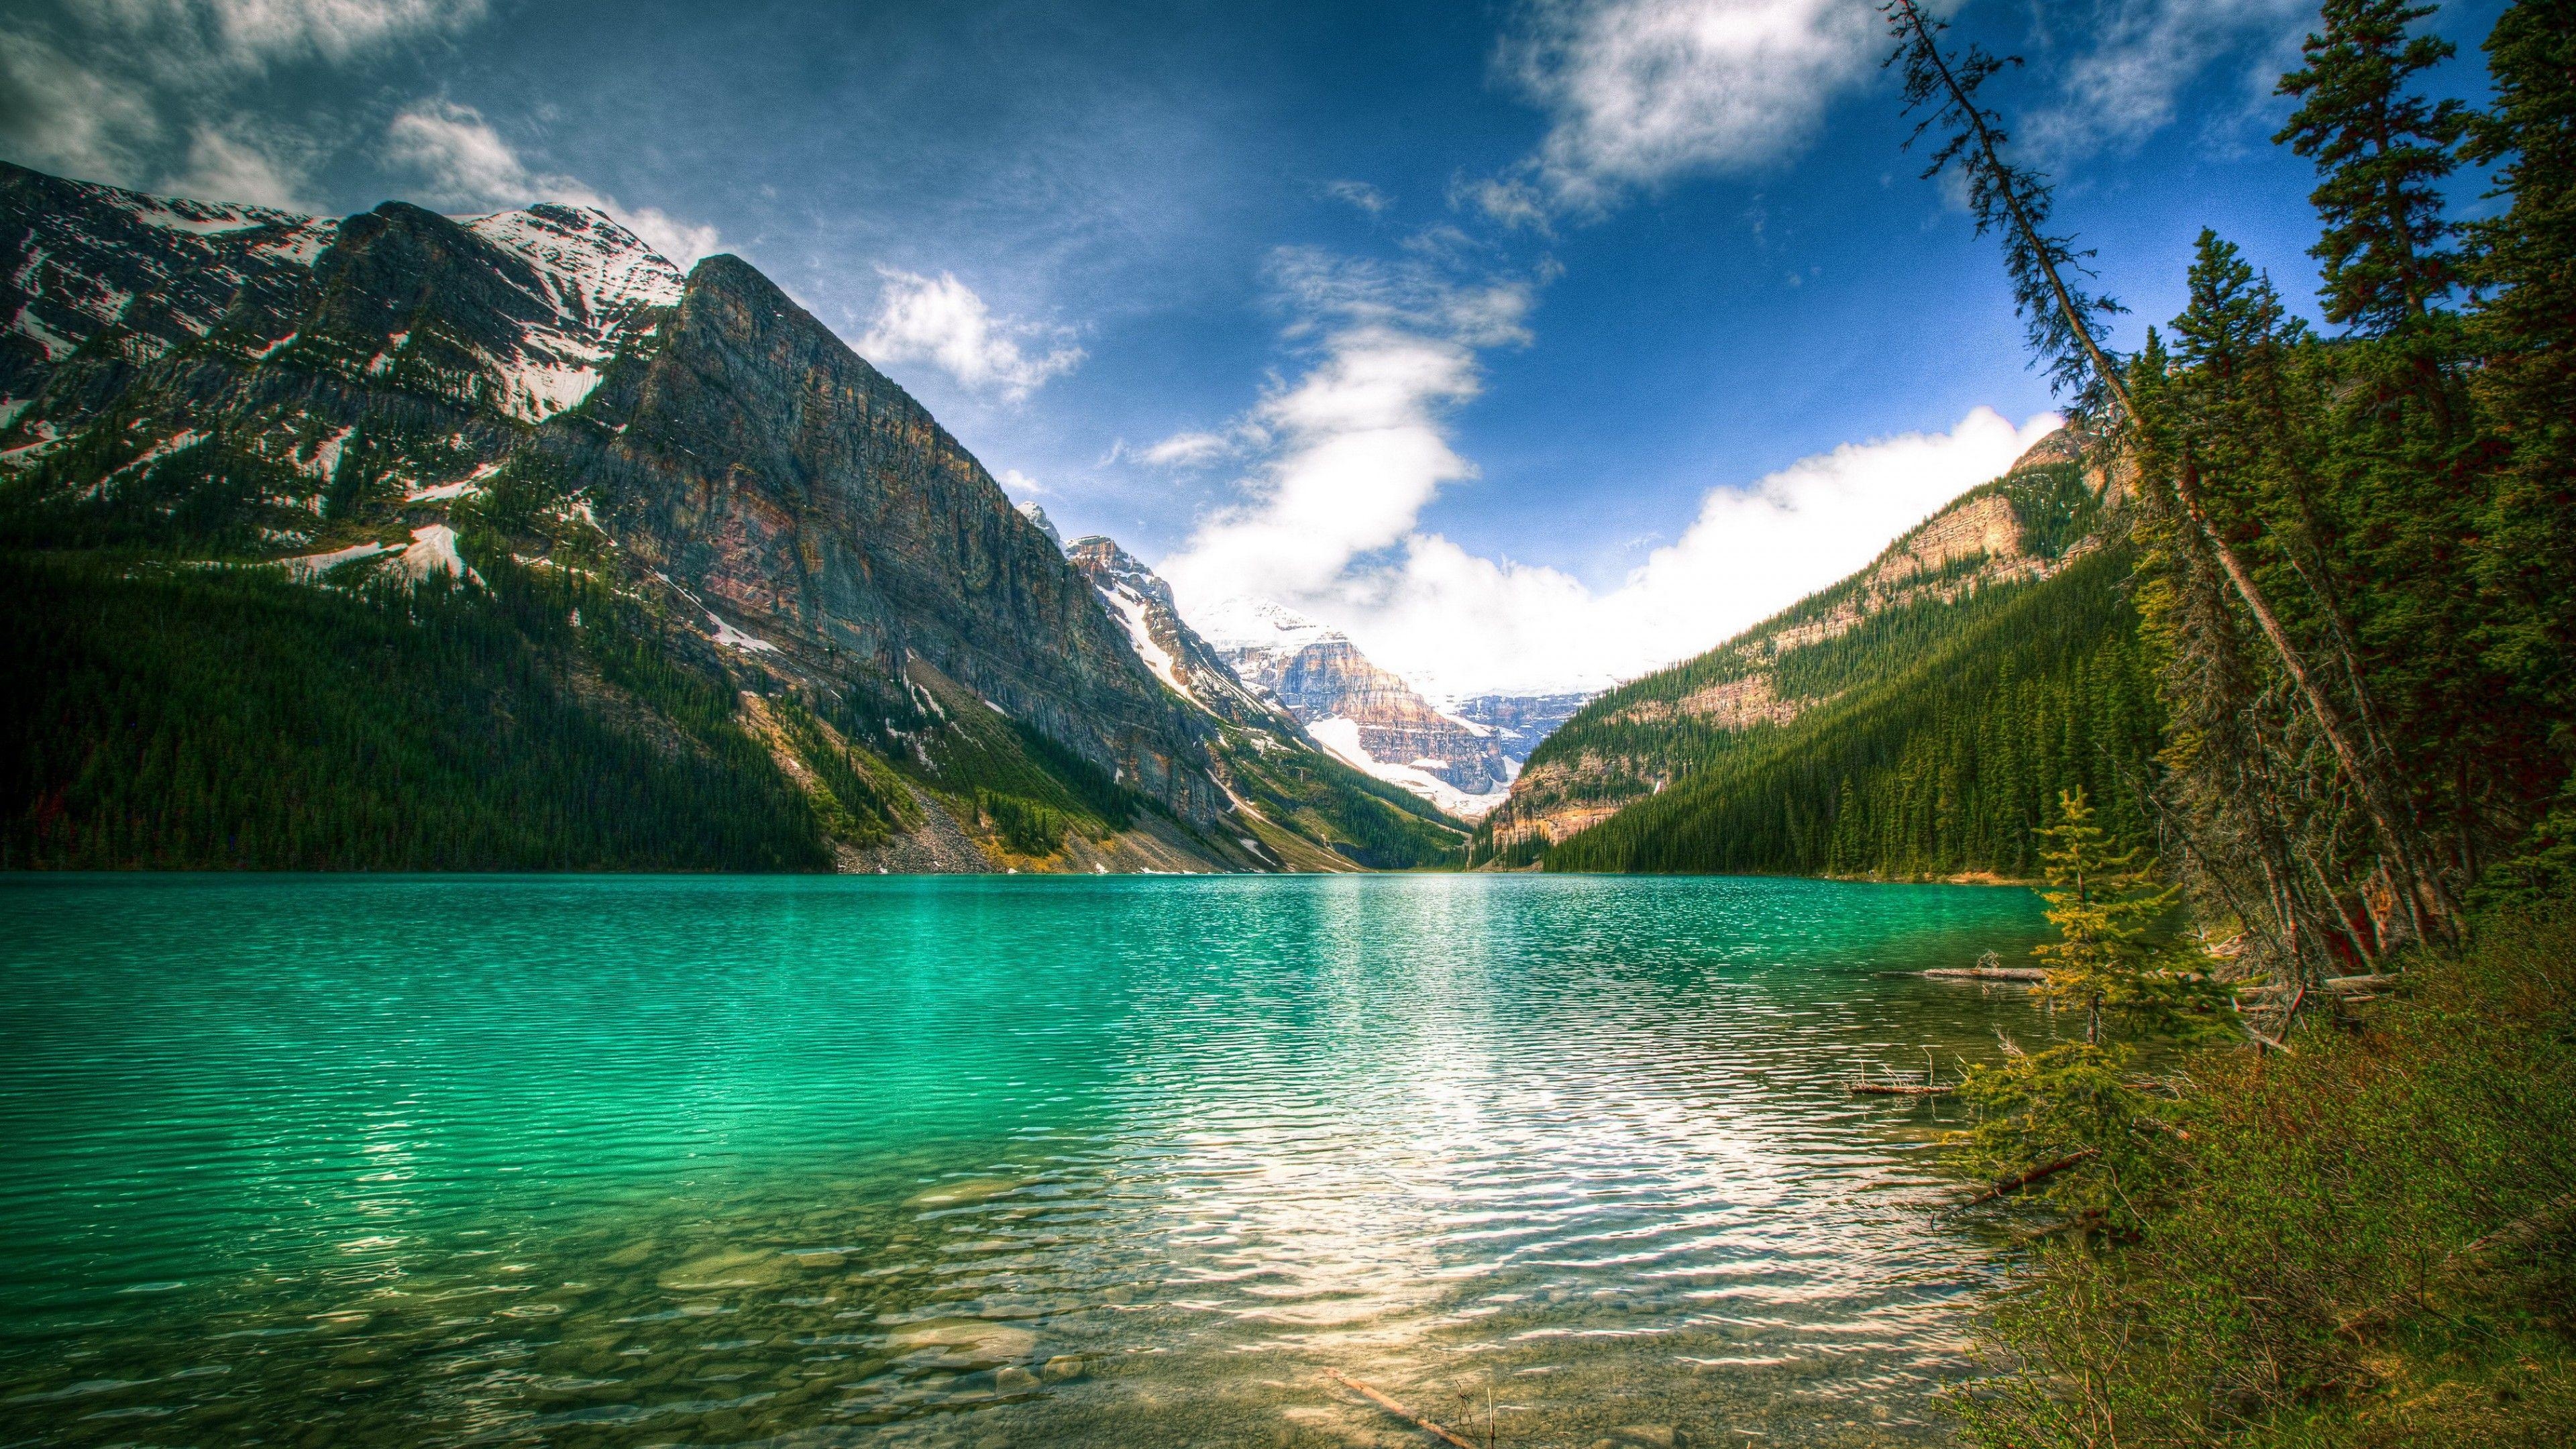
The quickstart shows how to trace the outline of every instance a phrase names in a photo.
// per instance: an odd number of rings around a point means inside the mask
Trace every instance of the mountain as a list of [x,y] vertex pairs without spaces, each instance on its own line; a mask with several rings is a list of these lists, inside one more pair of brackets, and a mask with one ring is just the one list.
[[1577,712],[1596,691],[1524,694],[1488,694],[1461,699],[1451,712],[1458,718],[1491,731],[1497,748],[1517,773],[1537,747]]
[[2085,787],[2113,833],[2133,838],[2145,828],[2133,786],[2156,747],[2158,707],[2123,585],[2131,566],[2121,488],[2081,464],[2082,439],[2061,431],[2033,447],[2006,476],[1969,492],[1891,545],[1867,568],[1698,657],[1593,699],[1534,751],[1509,798],[1479,826],[1477,862],[1566,869],[1794,872],[1905,878],[2032,874],[2032,829],[2048,820],[2058,790]]
[[1437,709],[1402,678],[1373,664],[1344,634],[1274,602],[1232,599],[1208,611],[1197,623],[1219,656],[1245,684],[1281,705],[1334,755],[1375,777],[1406,788],[1461,818],[1475,819],[1500,802],[1517,766],[1505,749],[1505,732]]
[[1454,861],[1467,845],[1467,833],[1432,803],[1357,768],[1319,742],[1281,701],[1247,686],[1212,646],[1181,618],[1167,583],[1106,536],[1089,536],[1070,544],[1066,556],[1096,587],[1109,614],[1121,623],[1145,667],[1179,698],[1206,714],[1215,729],[1217,771],[1246,822],[1291,824],[1298,841],[1322,845],[1333,854],[1320,860],[1298,855],[1301,846],[1254,827],[1264,846],[1300,868],[1340,868],[1343,860],[1376,866]]
[[1,863],[47,865],[1196,870],[1276,868],[1285,852],[1241,828],[1211,719],[1158,682],[1089,583],[930,414],[740,258],[710,256],[684,275],[599,211],[549,205],[459,221],[396,201],[340,221],[164,198],[0,168],[0,543],[13,689]]

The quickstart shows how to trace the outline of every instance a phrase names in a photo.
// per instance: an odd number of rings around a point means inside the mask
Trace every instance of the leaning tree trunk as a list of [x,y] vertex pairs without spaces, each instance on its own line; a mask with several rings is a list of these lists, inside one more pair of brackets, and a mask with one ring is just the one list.
[[[2419,891],[2430,895],[2434,914],[2447,936],[2456,912],[2442,880],[2424,873],[2409,830],[2355,741],[2341,711],[2319,683],[2261,587],[2232,548],[2210,522],[2188,465],[2164,482],[2209,548],[2298,690],[2370,814],[2380,846],[2397,872],[2412,922],[2420,932]],[[2043,276],[2057,308],[2095,374],[2133,428],[2143,427],[2133,399],[2069,294],[2047,241],[2037,230],[1999,154],[1993,131],[1938,49],[1914,0],[1894,0],[1917,44],[1936,69],[1976,143],[1978,156],[1970,161],[2001,181],[1997,188],[2013,224]]]

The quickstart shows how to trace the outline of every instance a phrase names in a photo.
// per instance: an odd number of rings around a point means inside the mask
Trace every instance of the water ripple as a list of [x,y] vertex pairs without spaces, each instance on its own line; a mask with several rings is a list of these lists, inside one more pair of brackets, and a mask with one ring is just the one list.
[[1440,1414],[1493,1400],[1503,1443],[1585,1443],[1629,1423],[1820,1445],[1927,1439],[1926,1395],[1961,1372],[1962,1303],[1988,1272],[1976,1248],[1927,1219],[1939,1104],[1852,1102],[1839,1085],[1855,1073],[1985,1059],[1999,1024],[2028,1039],[2048,1028],[2016,994],[1877,976],[2027,945],[2037,910],[2022,892],[1786,882],[1457,877],[1253,880],[64,880],[0,882],[0,1118],[14,1166],[0,1185],[0,1402],[19,1434],[57,1445],[268,1439],[429,1443],[1368,1443],[1390,1424],[1319,1377],[1334,1365]]

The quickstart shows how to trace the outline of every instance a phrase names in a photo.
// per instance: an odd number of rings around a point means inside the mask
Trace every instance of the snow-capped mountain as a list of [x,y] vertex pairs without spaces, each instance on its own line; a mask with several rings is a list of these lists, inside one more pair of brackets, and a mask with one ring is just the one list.
[[[1391,828],[1417,839],[1447,826],[1405,817],[1433,813],[1382,782],[1388,778],[1309,732],[1282,702],[1245,684],[1219,654],[1180,616],[1167,582],[1108,538],[1095,535],[1079,539],[1067,548],[1067,558],[1094,585],[1104,610],[1126,633],[1140,664],[1175,695],[1204,713],[1217,730],[1214,748],[1217,773],[1237,804],[1238,817],[1268,826],[1295,821],[1304,838],[1321,841],[1346,858],[1365,858],[1377,837]],[[1392,782],[1454,816],[1464,800],[1433,778]],[[1286,843],[1274,832],[1267,837],[1275,844]]]
[[[1148,671],[1183,698],[1224,721],[1299,734],[1297,719],[1283,706],[1248,689],[1222,657],[1179,615],[1168,583],[1105,536],[1082,537],[1066,547],[1067,559],[1093,583],[1109,612],[1122,627]],[[1036,505],[1022,504],[1024,514]]]
[[1245,684],[1279,702],[1327,749],[1359,769],[1421,795],[1462,818],[1476,819],[1504,799],[1517,766],[1496,729],[1436,708],[1402,678],[1373,664],[1343,633],[1273,601],[1237,598],[1211,607],[1192,622]]
[[20,172],[16,190],[43,193],[44,226],[32,227],[0,301],[10,315],[0,356],[0,395],[30,400],[34,375],[97,338],[138,364],[191,344],[394,383],[533,423],[580,405],[619,350],[650,334],[651,316],[680,303],[686,278],[602,211],[547,204],[462,221],[488,248],[445,248],[397,223],[397,204],[345,220],[301,216],[265,208],[163,198]]

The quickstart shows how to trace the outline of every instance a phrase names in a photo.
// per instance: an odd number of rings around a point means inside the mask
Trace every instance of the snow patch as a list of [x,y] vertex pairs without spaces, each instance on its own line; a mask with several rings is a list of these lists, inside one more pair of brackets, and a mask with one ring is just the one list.
[[348,426],[313,445],[308,456],[296,464],[298,470],[308,476],[327,481],[336,472],[345,444],[354,431],[354,426]]
[[308,268],[335,242],[339,221],[331,219],[310,219],[280,237],[255,243],[248,249],[252,254]]
[[165,457],[207,440],[207,436],[192,430],[184,430],[149,447],[135,457],[83,491],[82,497],[96,496],[118,479],[145,469]]
[[778,652],[778,645],[735,627],[710,611],[709,618],[714,627],[714,643],[747,652]]
[[524,354],[516,363],[499,364],[506,401],[504,410],[529,421],[539,421],[578,406],[596,386],[602,373],[589,361],[571,361]]
[[434,574],[445,574],[479,583],[483,582],[479,574],[466,565],[456,547],[456,533],[445,524],[431,524],[412,530],[415,543],[402,552],[401,561],[406,575],[416,581]]
[[1377,761],[1361,742],[1359,721],[1337,716],[1309,725],[1308,732],[1332,755],[1362,772],[1410,791],[1452,815],[1468,820],[1479,819],[1508,799],[1508,789],[1480,795],[1466,793],[1441,778],[1415,766]]
[[456,547],[456,533],[445,524],[430,524],[412,530],[413,544],[401,552],[401,566],[406,576],[417,583],[434,574],[444,574],[482,584],[481,576],[464,563]]
[[328,552],[286,559],[281,561],[289,574],[302,581],[311,581],[342,564],[391,552],[384,544],[368,542]]
[[1201,637],[1220,650],[1277,650],[1290,653],[1338,634],[1337,630],[1270,600],[1236,597],[1219,602],[1188,621]]
[[480,482],[499,471],[501,465],[496,462],[485,462],[464,477],[444,483],[416,488],[406,493],[406,503],[416,503],[451,500],[480,494],[485,491]]
[[77,341],[61,336],[33,314],[26,305],[22,305],[11,323],[11,330],[28,337],[44,350],[48,363],[67,355],[79,347]]
[[410,333],[406,330],[388,337],[384,348],[369,362],[364,370],[367,376],[378,376],[390,370],[396,363],[399,354],[407,343]]
[[205,203],[179,198],[148,197],[135,193],[110,191],[136,221],[157,228],[207,237],[285,223],[309,225],[312,219],[264,207]]
[[1196,702],[1196,697],[1181,677],[1170,654],[1152,638],[1144,600],[1122,584],[1101,594],[1124,627],[1139,658],[1157,678],[1185,698]]

